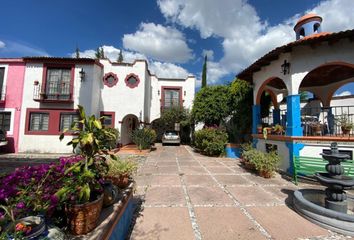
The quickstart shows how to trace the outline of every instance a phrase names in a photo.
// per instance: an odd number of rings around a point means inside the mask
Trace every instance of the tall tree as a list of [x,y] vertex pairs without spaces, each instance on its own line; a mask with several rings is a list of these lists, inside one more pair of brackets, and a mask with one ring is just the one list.
[[76,58],[80,58],[80,51],[78,46],[77,45],[75,52],[75,54]]
[[123,59],[122,50],[120,50],[119,55],[117,61],[118,63],[122,63],[124,60]]
[[203,63],[202,78],[202,85],[201,87],[203,88],[207,86],[207,55],[205,55],[204,64]]
[[96,59],[101,59],[102,58],[101,55],[101,49],[99,48],[97,48],[95,54]]
[[102,59],[105,58],[104,51],[103,47],[100,48],[101,57]]
[[202,88],[196,95],[194,101],[192,111],[192,116],[195,122],[202,122],[206,124],[204,125],[210,126],[215,125],[219,126],[230,114],[231,109],[230,98],[230,91],[228,86],[210,86]]

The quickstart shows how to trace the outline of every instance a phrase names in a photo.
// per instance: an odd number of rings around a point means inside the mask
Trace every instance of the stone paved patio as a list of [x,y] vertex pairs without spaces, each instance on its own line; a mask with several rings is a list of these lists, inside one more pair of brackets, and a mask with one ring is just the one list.
[[[158,146],[156,151],[150,153],[145,162],[138,172],[137,181],[137,196],[143,199],[142,211],[137,219],[131,235],[131,239],[166,239],[170,240],[207,239],[213,240],[222,239],[277,239],[281,240],[294,239],[351,239],[351,238],[336,234],[311,223],[297,214],[291,207],[291,199],[293,191],[297,188],[294,184],[284,179],[279,175],[269,180],[261,178],[246,171],[234,159],[206,157],[196,153],[188,146]],[[311,185],[304,184],[299,187],[311,187]]]

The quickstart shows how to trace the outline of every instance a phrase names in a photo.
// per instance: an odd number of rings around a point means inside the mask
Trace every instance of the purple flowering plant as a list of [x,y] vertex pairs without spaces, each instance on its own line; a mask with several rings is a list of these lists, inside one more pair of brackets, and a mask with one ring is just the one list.
[[[72,156],[70,157],[61,157],[58,162],[49,164],[43,164],[35,166],[27,166],[18,168],[13,172],[0,178],[0,204],[9,207],[13,213],[13,216],[17,219],[25,216],[42,214],[50,217],[58,206],[59,203],[58,198],[55,194],[62,186],[65,177],[64,171],[82,159],[82,156]],[[0,211],[0,218],[5,219],[5,211]]]

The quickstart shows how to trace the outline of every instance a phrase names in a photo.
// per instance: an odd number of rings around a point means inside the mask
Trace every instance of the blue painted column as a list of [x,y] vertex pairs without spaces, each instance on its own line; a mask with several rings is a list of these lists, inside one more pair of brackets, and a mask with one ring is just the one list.
[[300,152],[300,151],[304,146],[304,144],[302,143],[290,142],[286,142],[286,146],[288,147],[289,151],[289,168],[287,170],[289,174],[293,174],[293,160],[295,156],[299,156]]
[[280,109],[273,109],[273,121],[274,125],[276,124],[280,124]]
[[303,131],[301,125],[301,118],[300,99],[300,95],[289,95],[291,96],[287,96],[287,118],[286,135],[289,136],[303,136]]
[[252,108],[252,134],[257,134],[257,127],[260,123],[261,124],[260,105],[253,105]]
[[[301,114],[300,99],[300,95],[291,95],[287,97],[287,114],[286,116],[287,120],[286,135],[289,136],[303,136],[303,130],[301,126]],[[294,156],[299,156],[300,152],[300,151],[304,146],[304,144],[291,141],[292,142],[287,142],[286,144],[289,150],[289,166],[288,171],[291,175],[293,172],[293,162]]]

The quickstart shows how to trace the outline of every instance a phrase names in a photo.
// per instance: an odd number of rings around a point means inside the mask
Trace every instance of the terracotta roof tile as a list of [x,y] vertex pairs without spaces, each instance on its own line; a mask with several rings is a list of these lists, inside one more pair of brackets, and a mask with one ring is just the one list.
[[270,61],[276,60],[281,53],[287,52],[291,51],[293,47],[297,46],[306,45],[328,41],[338,40],[346,38],[354,39],[354,29],[351,30],[348,30],[335,33],[330,33],[326,32],[309,36],[307,38],[303,38],[299,40],[291,42],[282,46],[276,48],[266,54],[262,57],[257,60],[252,64],[248,67],[236,75],[236,77],[247,81],[252,82],[254,77],[252,77],[253,73],[259,71],[262,66],[268,65]]

